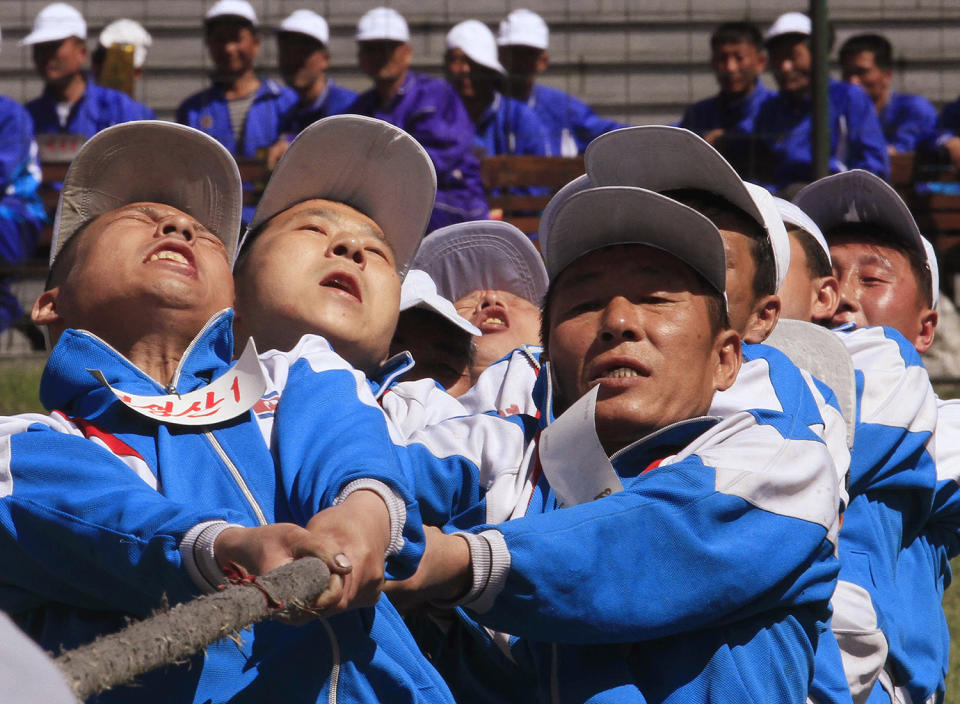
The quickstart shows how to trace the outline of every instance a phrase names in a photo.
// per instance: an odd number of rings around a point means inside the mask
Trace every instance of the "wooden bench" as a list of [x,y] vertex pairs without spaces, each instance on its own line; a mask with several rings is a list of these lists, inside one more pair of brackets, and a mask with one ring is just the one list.
[[[499,218],[514,225],[526,233],[536,233],[539,226],[540,214],[554,193],[567,183],[585,172],[583,157],[548,157],[521,155],[503,155],[484,158],[481,165],[482,176],[492,217],[499,215]],[[528,188],[543,189],[543,195],[531,195],[515,191]]]

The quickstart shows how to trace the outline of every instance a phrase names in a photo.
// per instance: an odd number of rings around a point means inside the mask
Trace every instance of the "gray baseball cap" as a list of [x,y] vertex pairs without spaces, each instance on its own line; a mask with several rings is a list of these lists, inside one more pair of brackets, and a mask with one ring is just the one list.
[[808,185],[796,194],[792,202],[801,209],[816,223],[829,240],[829,232],[843,223],[873,224],[883,229],[877,235],[889,237],[893,242],[920,255],[930,268],[933,287],[932,296],[935,306],[939,295],[939,277],[936,259],[932,247],[922,236],[914,218],[906,204],[892,187],[876,175],[861,169],[855,169],[822,178]]
[[548,232],[541,233],[541,245],[551,281],[555,280],[566,267],[585,254],[613,245],[639,244],[662,250],[687,264],[704,278],[706,282],[720,294],[725,294],[726,267],[723,241],[718,230],[710,220],[691,208],[647,189],[625,186],[609,186],[586,189],[571,196],[557,209]]
[[191,127],[163,121],[135,121],[118,124],[102,130],[86,142],[71,163],[64,180],[54,222],[50,254],[50,265],[70,239],[98,216],[125,205],[141,201],[162,203],[176,208],[193,217],[222,241],[232,263],[236,254],[241,220],[242,188],[238,168],[232,155],[215,139]]
[[505,290],[540,307],[547,288],[547,276],[541,256],[525,234],[513,225],[500,221],[471,221],[451,225],[438,229],[425,238],[415,259],[415,266],[427,272],[434,279],[441,294],[454,302],[475,290]]
[[783,223],[769,194],[759,187],[744,182],[733,167],[706,141],[688,130],[675,127],[652,125],[624,128],[601,135],[592,141],[585,152],[586,172],[594,186],[632,186],[659,192],[684,189],[702,190],[717,195],[740,209],[761,226],[767,235],[773,251],[775,264],[775,290],[779,288],[785,276],[789,262],[789,242]]
[[409,267],[427,226],[433,208],[436,191],[436,174],[430,157],[420,144],[404,131],[384,121],[359,115],[335,115],[315,122],[302,131],[291,144],[274,170],[242,241],[241,248],[263,223],[304,200],[321,199],[347,204],[372,219],[381,228],[394,253],[398,272],[403,276]]

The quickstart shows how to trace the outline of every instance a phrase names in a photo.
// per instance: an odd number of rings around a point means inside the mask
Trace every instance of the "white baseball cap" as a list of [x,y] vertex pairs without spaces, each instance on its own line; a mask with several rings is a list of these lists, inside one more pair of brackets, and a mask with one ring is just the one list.
[[58,2],[46,6],[36,16],[32,30],[19,44],[24,46],[65,39],[69,37],[75,37],[86,40],[87,34],[87,28],[83,17],[79,11],[70,5]]
[[207,12],[205,16],[205,22],[210,22],[218,19],[231,17],[238,18],[248,21],[255,27],[258,25],[258,20],[253,7],[247,0],[218,0]]
[[470,59],[480,65],[505,75],[506,71],[498,59],[496,40],[491,30],[483,23],[473,18],[459,23],[452,28],[446,36],[446,49],[460,49]]
[[276,166],[245,234],[241,246],[265,223],[278,214],[305,200],[323,199],[346,204],[371,218],[382,230],[395,255],[397,272],[404,276],[425,232],[433,208],[436,190],[436,174],[430,157],[420,144],[404,131],[384,121],[360,115],[335,115],[316,121],[299,133]]
[[547,288],[547,277],[542,258],[527,236],[515,226],[502,221],[485,220],[457,223],[436,230],[424,239],[413,265],[427,272],[436,283],[440,294],[454,302],[476,290],[499,290],[511,292],[540,308]]
[[619,129],[597,137],[588,146],[584,157],[588,176],[595,186],[633,186],[657,192],[685,189],[701,190],[717,195],[742,210],[762,227],[768,236],[773,252],[775,267],[775,290],[779,290],[789,264],[789,242],[784,225],[769,194],[765,190],[743,181],[732,166],[711,145],[689,130],[667,126],[652,125]]
[[116,20],[104,27],[99,36],[98,41],[99,45],[105,49],[115,44],[130,45],[134,46],[133,58],[134,68],[143,68],[147,54],[147,48],[152,45],[152,38],[143,26],[134,20],[124,18]]
[[[932,248],[928,249],[910,210],[894,189],[878,176],[860,168],[822,178],[808,185],[796,194],[793,202],[811,217],[828,239],[830,231],[841,224],[850,223],[873,224],[883,229],[878,236],[888,236],[898,244],[920,255],[927,262],[932,275],[936,266],[936,258],[931,256]],[[932,291],[932,297],[935,302],[939,295],[938,287]]]
[[796,227],[816,241],[820,248],[824,253],[828,262],[832,263],[828,245],[822,232],[815,222],[797,205],[779,197],[773,197],[777,210],[785,224]]
[[279,28],[280,32],[300,33],[312,37],[325,46],[329,43],[329,28],[325,19],[317,13],[307,9],[300,9],[295,11],[282,21]]
[[497,43],[501,46],[510,46],[515,45],[528,46],[543,50],[547,50],[549,41],[549,31],[546,23],[540,15],[528,9],[520,8],[511,12],[500,22],[497,39]]
[[376,7],[367,12],[359,19],[355,41],[374,41],[385,40],[403,42],[409,42],[410,36],[407,22],[401,14],[392,8],[386,7]]
[[100,215],[131,203],[146,201],[170,205],[193,217],[222,241],[232,263],[236,253],[241,219],[242,189],[238,167],[233,157],[218,141],[196,129],[171,122],[152,120],[121,123],[104,129],[85,142],[71,163],[64,180],[55,218],[50,253],[50,265],[71,237]]
[[439,315],[468,334],[474,336],[482,336],[482,331],[460,315],[452,302],[439,294],[435,283],[427,272],[417,269],[411,269],[402,283],[399,308],[400,312],[414,308],[426,309]]
[[778,36],[790,34],[796,34],[810,36],[812,33],[812,24],[810,18],[805,14],[798,12],[788,12],[779,16],[768,29],[763,37],[766,44]]
[[549,278],[554,281],[566,267],[584,255],[609,246],[635,244],[650,246],[672,255],[698,272],[711,287],[721,294],[725,293],[726,266],[723,241],[718,230],[709,219],[692,209],[667,197],[646,189],[626,186],[609,186],[586,189],[570,196],[556,211],[549,231],[540,235]]

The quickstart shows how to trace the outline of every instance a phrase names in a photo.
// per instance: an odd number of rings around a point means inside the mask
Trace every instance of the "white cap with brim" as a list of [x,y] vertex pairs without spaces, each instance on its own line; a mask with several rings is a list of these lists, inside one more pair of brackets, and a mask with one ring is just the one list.
[[574,179],[566,184],[553,195],[542,212],[538,229],[540,233],[548,232],[550,228],[555,214],[561,205],[573,195],[589,188],[594,187],[586,173]]
[[226,20],[231,18],[235,18],[249,22],[255,27],[258,25],[258,20],[254,9],[250,3],[245,0],[219,0],[209,9],[205,15],[205,23],[218,20]]
[[147,49],[152,43],[152,38],[143,26],[134,20],[123,18],[114,21],[104,27],[99,36],[98,42],[100,46],[106,49],[115,44],[130,45],[134,47],[133,58],[134,68],[143,68],[147,54]]
[[21,40],[20,45],[24,46],[62,40],[72,36],[85,40],[87,36],[87,28],[83,17],[79,11],[70,5],[58,2],[46,6],[36,16],[31,32]]
[[925,251],[928,265],[930,269],[931,277],[931,298],[932,300],[931,307],[936,309],[939,299],[939,268],[935,251],[932,244],[926,238],[921,236],[922,243]]
[[631,186],[658,192],[692,189],[712,193],[739,208],[762,227],[768,236],[773,251],[775,266],[775,290],[779,290],[789,263],[789,243],[784,226],[768,193],[743,181],[732,166],[707,142],[688,130],[675,127],[653,125],[619,129],[599,136],[588,145],[585,155],[586,172],[594,186]]
[[440,316],[469,335],[476,336],[482,336],[482,331],[460,315],[452,302],[439,294],[435,283],[427,272],[417,269],[411,269],[404,280],[401,289],[400,312],[415,308],[428,310]]
[[359,19],[355,41],[386,41],[409,42],[410,36],[407,23],[401,14],[392,8],[384,7],[376,7],[367,12]]
[[279,32],[299,33],[312,37],[325,46],[329,43],[329,26],[325,19],[317,13],[307,9],[300,9],[295,11],[282,21],[279,27]]
[[278,214],[303,201],[321,199],[347,204],[372,219],[382,230],[395,255],[396,267],[401,276],[405,274],[424,234],[433,208],[436,191],[436,174],[430,157],[420,144],[404,131],[382,120],[358,115],[335,115],[315,122],[302,131],[291,144],[274,170],[244,237],[244,242],[265,223]]
[[450,30],[446,37],[446,49],[460,49],[471,60],[479,65],[506,76],[506,71],[498,59],[496,40],[491,30],[483,23],[473,18],[459,23]]
[[709,286],[722,295],[725,291],[726,266],[723,241],[718,230],[711,221],[696,211],[669,198],[645,189],[625,186],[607,186],[588,189],[575,194],[558,208],[548,232],[541,233],[541,242],[550,279],[554,281],[574,261],[591,252],[615,245],[644,245],[664,251],[688,265],[702,277]]
[[798,12],[790,12],[780,15],[768,29],[763,37],[766,44],[778,37],[786,35],[803,35],[810,36],[812,33],[812,26],[811,19],[805,14]]
[[827,261],[832,263],[828,245],[822,232],[815,222],[797,205],[779,197],[775,197],[774,200],[779,214],[785,224],[798,228],[814,240],[825,254]]
[[[831,231],[838,226],[848,223],[858,223],[878,226],[876,235],[880,239],[891,239],[895,244],[921,255],[930,267],[932,274],[936,263],[935,256],[932,261],[916,222],[908,207],[892,187],[876,175],[861,168],[824,177],[808,185],[798,192],[794,198],[794,203],[810,216],[829,240]],[[933,290],[933,299],[938,298],[938,290]]]
[[442,295],[454,302],[476,290],[499,290],[511,292],[540,308],[547,288],[547,275],[540,255],[527,236],[513,225],[500,221],[471,221],[451,225],[438,229],[425,238],[413,265],[427,272],[433,279]]
[[528,46],[543,50],[548,49],[549,37],[548,26],[541,16],[531,10],[520,8],[511,12],[499,23],[497,42],[500,46]]
[[50,254],[50,265],[68,241],[94,219],[112,210],[135,202],[154,202],[174,207],[193,217],[223,242],[231,262],[235,257],[241,219],[242,190],[239,172],[235,160],[219,142],[200,131],[183,125],[162,121],[137,121],[118,124],[104,129],[86,142],[72,162],[64,180],[54,223]]

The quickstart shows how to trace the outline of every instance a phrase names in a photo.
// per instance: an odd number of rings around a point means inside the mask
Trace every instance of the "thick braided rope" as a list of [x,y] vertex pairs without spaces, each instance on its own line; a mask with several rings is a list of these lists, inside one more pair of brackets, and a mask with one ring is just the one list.
[[55,661],[80,701],[102,691],[128,682],[137,676],[164,665],[182,661],[214,642],[267,618],[282,614],[302,613],[300,607],[311,602],[323,592],[329,582],[329,570],[321,559],[308,557],[280,567],[266,575],[255,579],[245,578],[217,593],[197,598],[133,624],[116,633],[100,637],[91,643],[63,653]]

